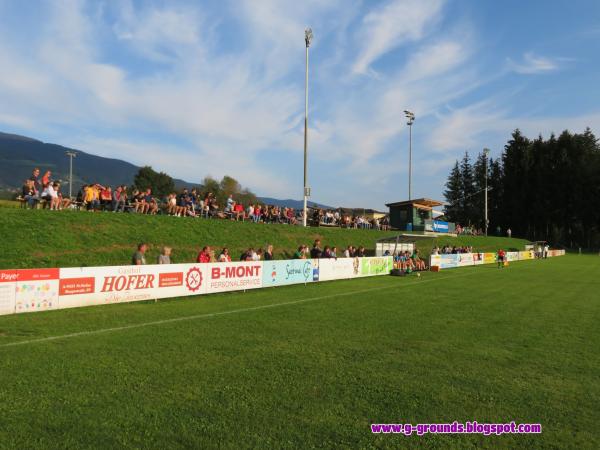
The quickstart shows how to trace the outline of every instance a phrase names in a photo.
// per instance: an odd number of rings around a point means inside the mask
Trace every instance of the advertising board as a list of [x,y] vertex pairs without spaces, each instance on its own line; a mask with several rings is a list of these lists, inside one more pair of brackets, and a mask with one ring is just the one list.
[[[310,260],[297,259],[293,260],[281,260],[263,261],[263,267],[262,286],[264,287],[313,282],[318,280],[319,260]],[[315,281],[315,274],[317,278]]]
[[206,293],[210,293],[241,290],[253,289],[262,287],[263,273],[263,262],[247,261],[249,262],[213,263],[206,265],[208,270],[207,275]]

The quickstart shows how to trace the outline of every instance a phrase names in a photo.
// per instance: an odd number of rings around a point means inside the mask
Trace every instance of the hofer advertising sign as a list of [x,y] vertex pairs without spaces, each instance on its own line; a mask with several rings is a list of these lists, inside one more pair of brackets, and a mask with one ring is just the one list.
[[86,268],[72,268],[60,269],[59,293],[60,297],[60,308],[66,308],[102,304],[119,303],[173,297],[205,294],[206,266],[199,264],[174,264],[169,265],[121,266]]

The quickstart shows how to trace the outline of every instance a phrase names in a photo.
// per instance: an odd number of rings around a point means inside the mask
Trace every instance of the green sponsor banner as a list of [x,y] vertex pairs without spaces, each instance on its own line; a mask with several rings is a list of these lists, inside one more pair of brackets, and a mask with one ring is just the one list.
[[367,276],[376,275],[389,274],[392,269],[392,257],[371,257],[367,258],[361,258],[361,276]]

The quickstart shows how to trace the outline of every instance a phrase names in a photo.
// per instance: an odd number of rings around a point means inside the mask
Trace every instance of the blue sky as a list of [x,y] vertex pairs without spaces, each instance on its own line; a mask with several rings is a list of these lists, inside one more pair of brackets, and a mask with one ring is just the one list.
[[301,198],[304,100],[304,27],[312,26],[315,37],[310,52],[309,182],[314,200],[331,205],[384,208],[384,203],[407,198],[408,132],[402,110],[411,109],[417,116],[413,129],[413,197],[442,198],[443,185],[452,163],[467,150],[473,154],[488,146],[496,157],[516,126],[532,137],[568,129],[581,132],[587,125],[600,134],[600,1],[544,1],[388,0],[380,1],[326,0],[116,1],[34,1],[0,0],[0,130],[29,136],[102,155],[149,165],[189,181],[229,174],[262,196]]

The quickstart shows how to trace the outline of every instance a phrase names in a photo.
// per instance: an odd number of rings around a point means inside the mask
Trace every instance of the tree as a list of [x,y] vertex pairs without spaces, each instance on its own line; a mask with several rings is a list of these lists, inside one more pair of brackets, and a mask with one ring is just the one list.
[[473,167],[468,152],[465,153],[460,165],[461,186],[462,202],[461,200],[462,212],[462,225],[470,225],[477,221],[477,217],[475,204],[476,200],[475,195],[476,193]]
[[445,215],[450,221],[457,222],[461,221],[461,199],[462,195],[461,184],[461,175],[458,161],[456,161],[455,165],[451,171],[447,181],[445,185],[446,187],[444,194],[446,200]]
[[174,191],[175,189],[174,181],[170,176],[163,172],[156,172],[149,166],[141,167],[134,178],[134,187],[141,190],[151,189],[153,194],[157,196],[165,196]]

